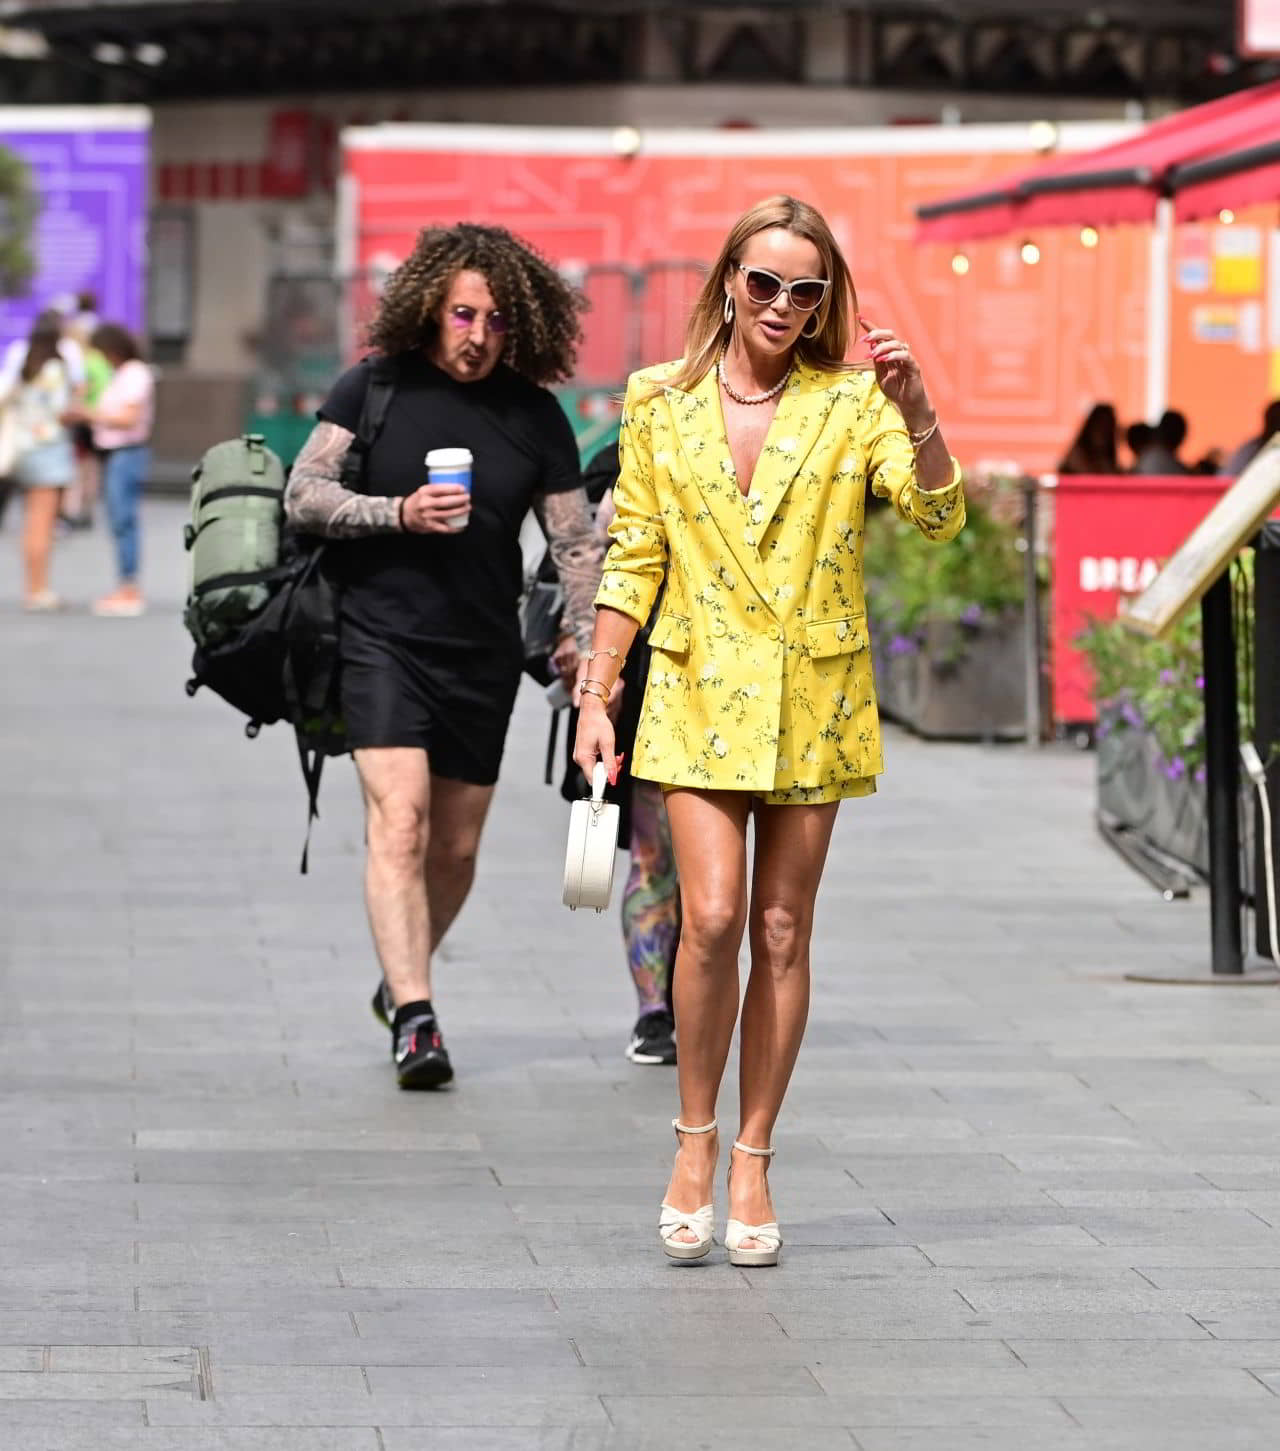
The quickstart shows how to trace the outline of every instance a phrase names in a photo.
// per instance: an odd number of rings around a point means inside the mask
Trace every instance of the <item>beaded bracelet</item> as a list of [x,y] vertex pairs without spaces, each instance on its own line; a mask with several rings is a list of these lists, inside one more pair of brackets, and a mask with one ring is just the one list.
[[932,438],[939,428],[939,421],[936,415],[934,421],[926,430],[918,434],[908,431],[908,435],[914,450],[918,450]]

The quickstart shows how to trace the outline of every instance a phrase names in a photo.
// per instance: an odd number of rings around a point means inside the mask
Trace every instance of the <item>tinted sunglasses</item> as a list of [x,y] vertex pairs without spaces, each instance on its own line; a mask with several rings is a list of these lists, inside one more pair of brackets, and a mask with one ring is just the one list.
[[[449,316],[451,322],[459,331],[471,329],[478,315],[478,309],[465,305],[456,305],[450,309]],[[508,332],[508,320],[504,313],[495,310],[488,313],[484,320],[488,332],[498,336]]]
[[780,277],[766,269],[737,264],[739,270],[745,275],[747,296],[758,305],[772,303],[781,293],[786,293],[790,302],[798,311],[807,312],[815,310],[823,301],[830,286],[829,280],[813,278],[800,278],[787,283]]

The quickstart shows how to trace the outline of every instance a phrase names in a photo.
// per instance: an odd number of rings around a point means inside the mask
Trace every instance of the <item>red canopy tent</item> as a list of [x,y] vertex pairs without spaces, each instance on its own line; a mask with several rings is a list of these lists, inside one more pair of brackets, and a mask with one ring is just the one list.
[[1132,137],[1088,153],[1057,159],[1000,187],[941,200],[918,208],[918,242],[964,242],[1047,226],[1148,222],[1156,219],[1158,203],[1178,187],[1184,188],[1186,214],[1200,216],[1229,203],[1205,201],[1225,194],[1226,177],[1232,178],[1237,206],[1249,198],[1244,189],[1249,168],[1261,165],[1269,176],[1249,176],[1247,184],[1261,187],[1263,196],[1276,197],[1280,165],[1280,79],[1160,119]]

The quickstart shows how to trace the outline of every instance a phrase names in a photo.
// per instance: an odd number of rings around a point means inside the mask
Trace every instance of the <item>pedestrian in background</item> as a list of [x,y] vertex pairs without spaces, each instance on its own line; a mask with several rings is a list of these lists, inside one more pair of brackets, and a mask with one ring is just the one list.
[[92,612],[103,617],[137,617],[145,610],[140,584],[140,509],[142,490],[150,468],[150,440],[154,416],[154,380],[150,367],[143,361],[138,341],[128,329],[118,324],[107,323],[97,326],[90,343],[106,360],[113,371],[95,406],[84,410],[83,418],[92,428],[92,443],[102,456],[104,501],[115,548],[118,583],[114,590],[95,602]]
[[56,526],[64,491],[73,483],[74,456],[69,429],[78,394],[62,349],[62,322],[58,314],[48,310],[36,318],[27,341],[8,351],[0,376],[0,399],[7,414],[11,459],[7,476],[23,496],[24,518],[22,548],[24,567],[24,607],[31,612],[57,610],[62,602],[50,586],[49,571]]
[[1230,454],[1220,467],[1220,473],[1234,477],[1240,474],[1274,435],[1280,432],[1280,398],[1267,404],[1263,414],[1261,432],[1242,444]]
[[[83,292],[75,299],[75,310],[64,323],[64,334],[83,350],[83,396],[85,408],[90,411],[96,408],[112,375],[113,368],[99,348],[93,346],[93,337],[100,323],[96,295],[91,292]],[[70,527],[84,529],[92,526],[96,507],[101,491],[103,455],[94,441],[92,425],[85,420],[74,425],[72,433],[76,457],[76,478],[63,512],[63,519]]]
[[[369,919],[383,975],[373,998],[374,1013],[391,1029],[392,1056],[401,1088],[439,1088],[454,1076],[432,999],[431,960],[471,890],[481,833],[490,807],[524,659],[519,613],[523,581],[520,529],[532,505],[543,525],[565,593],[565,609],[580,649],[590,641],[592,601],[603,551],[594,536],[571,425],[547,385],[572,376],[584,301],[542,258],[504,229],[463,224],[424,230],[413,252],[387,282],[369,338],[377,354],[337,380],[293,469],[284,505],[291,525],[336,541],[328,554],[342,587],[340,650],[343,716],[365,800],[368,846],[365,883]],[[342,470],[358,431],[375,366],[395,383],[385,420],[355,476]],[[469,450],[471,484],[429,481],[424,459],[431,449]]]
[[1167,476],[1190,474],[1191,470],[1179,457],[1179,452],[1186,438],[1188,430],[1186,417],[1177,410],[1167,409],[1153,428],[1150,439],[1137,456],[1134,471],[1138,475]]
[[1058,469],[1059,474],[1088,475],[1106,475],[1120,472],[1117,457],[1117,419],[1114,407],[1107,403],[1098,403],[1090,410],[1070,448],[1059,464]]
[[1150,424],[1141,421],[1129,424],[1125,431],[1126,445],[1131,456],[1131,463],[1126,472],[1133,474],[1138,472],[1138,462],[1145,451],[1154,442],[1154,430]]
[[[945,541],[960,531],[965,515],[959,466],[946,449],[913,352],[891,329],[866,326],[873,370],[845,362],[859,318],[849,269],[823,216],[807,204],[779,195],[754,206],[735,223],[694,306],[683,359],[631,376],[624,405],[613,539],[599,592],[589,675],[583,682],[575,758],[584,772],[614,759],[615,733],[605,708],[624,660],[666,581],[663,604],[650,636],[653,659],[632,765],[635,775],[663,785],[680,882],[682,919],[674,982],[680,1100],[676,1161],[658,1219],[661,1247],[673,1259],[700,1259],[711,1247],[717,1098],[739,1008],[738,952],[748,931],[752,967],[742,1008],[739,1135],[732,1148],[726,1247],[735,1265],[776,1265],[782,1240],[766,1178],[775,1124],[804,1033],[809,997],[809,949],[815,900],[840,800],[872,794],[882,757],[862,580],[864,496],[867,482],[928,538]],[[747,831],[755,818],[755,853],[748,887]]]

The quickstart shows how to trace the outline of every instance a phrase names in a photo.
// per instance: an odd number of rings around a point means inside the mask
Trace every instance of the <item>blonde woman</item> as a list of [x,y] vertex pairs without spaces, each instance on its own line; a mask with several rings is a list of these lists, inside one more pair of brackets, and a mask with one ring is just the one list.
[[[930,540],[950,540],[965,523],[961,481],[909,345],[888,328],[869,327],[870,368],[845,363],[859,320],[851,276],[829,227],[814,207],[782,195],[757,204],[734,224],[694,308],[683,359],[632,376],[624,406],[613,540],[600,589],[574,758],[588,775],[596,759],[614,762],[614,731],[605,708],[628,650],[666,580],[666,594],[651,636],[653,659],[633,760],[635,775],[664,785],[684,913],[674,980],[680,1102],[675,1165],[660,1212],[660,1244],[675,1260],[701,1259],[711,1248],[718,1093],[739,1008],[737,961],[744,930],[749,934],[751,970],[742,1007],[739,1129],[731,1151],[725,1246],[734,1265],[776,1265],[782,1241],[767,1183],[773,1131],[804,1032],[809,998],[809,947],[815,899],[839,802],[872,794],[883,763],[862,585],[863,496],[867,482]],[[747,880],[747,826],[755,818],[753,880]]]

